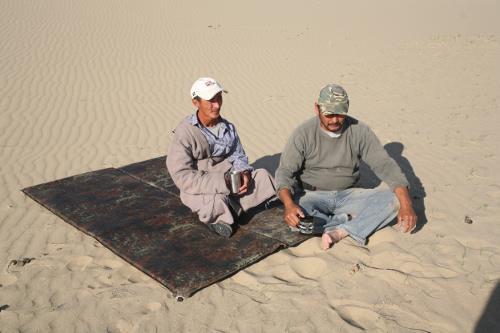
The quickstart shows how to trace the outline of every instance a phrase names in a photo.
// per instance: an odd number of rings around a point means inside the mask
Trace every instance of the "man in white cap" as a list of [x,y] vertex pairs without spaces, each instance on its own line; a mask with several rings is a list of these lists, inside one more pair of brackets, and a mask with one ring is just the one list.
[[[394,160],[390,158],[371,129],[361,122],[347,115],[349,104],[347,93],[340,85],[329,84],[321,89],[315,108],[316,116],[299,126],[291,136],[281,156],[280,164],[276,172],[277,193],[284,204],[284,220],[289,226],[302,228],[301,220],[307,216],[312,217],[313,223],[322,234],[322,247],[326,250],[335,243],[348,236],[365,245],[368,236],[389,223],[397,216],[397,228],[404,232],[408,232],[414,229],[417,220],[408,191],[408,181]],[[379,187],[372,189],[356,188],[357,183],[360,177],[359,170],[360,161],[364,161],[389,188]]]
[[[196,107],[196,112],[184,118],[174,131],[174,136],[169,148],[166,162],[168,170],[174,182],[179,189],[182,202],[198,214],[200,221],[206,224],[213,231],[220,235],[229,238],[233,232],[234,219],[242,212],[265,202],[275,196],[274,180],[265,169],[254,169],[249,165],[247,156],[242,146],[234,125],[220,116],[221,107],[223,102],[222,92],[226,92],[218,82],[211,78],[203,77],[195,81],[190,92],[192,103]],[[232,192],[230,172],[239,172],[241,186]]]

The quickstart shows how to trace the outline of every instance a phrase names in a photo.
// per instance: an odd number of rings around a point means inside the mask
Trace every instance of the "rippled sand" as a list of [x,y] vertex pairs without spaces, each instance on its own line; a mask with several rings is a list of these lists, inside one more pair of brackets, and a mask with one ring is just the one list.
[[[381,332],[470,332],[488,327],[488,304],[499,302],[500,232],[500,175],[500,111],[500,5],[493,1],[443,1],[407,2],[384,0],[368,4],[361,1],[215,1],[21,1],[7,0],[0,3],[0,305],[0,332],[355,332],[363,330]],[[313,102],[321,86],[330,81],[342,84],[350,95],[352,115],[369,124],[409,176],[422,227],[415,235],[400,235],[389,227],[374,235],[365,248],[346,239],[327,252],[321,251],[319,237],[275,254],[221,282],[200,291],[182,303],[177,303],[168,290],[23,195],[21,188],[88,171],[140,161],[165,154],[175,125],[190,112],[189,87],[197,77],[207,75],[217,78],[229,91],[224,100],[223,115],[236,124],[250,160],[272,169],[289,134],[299,123],[313,115]],[[473,223],[463,223],[466,215]]]

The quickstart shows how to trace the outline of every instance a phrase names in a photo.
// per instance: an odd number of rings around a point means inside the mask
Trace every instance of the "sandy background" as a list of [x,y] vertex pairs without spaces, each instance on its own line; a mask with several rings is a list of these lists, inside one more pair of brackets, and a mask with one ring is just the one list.
[[[489,322],[500,303],[500,204],[500,25],[498,1],[358,1],[222,1],[143,1],[1,0],[0,13],[0,332],[358,332],[471,332],[492,330]],[[351,113],[371,126],[405,170],[414,186],[412,191],[421,221],[418,233],[404,236],[388,228],[374,235],[366,248],[345,240],[326,253],[319,249],[319,239],[312,239],[298,246],[279,252],[221,282],[199,292],[182,303],[176,303],[169,291],[19,192],[21,188],[88,171],[140,161],[165,154],[174,126],[191,111],[188,89],[197,77],[208,75],[216,78],[231,92],[225,96],[223,115],[236,124],[250,160],[271,168],[293,128],[313,114],[312,105],[321,86],[329,82],[341,83],[350,94]],[[463,223],[466,215],[473,219],[473,224]]]

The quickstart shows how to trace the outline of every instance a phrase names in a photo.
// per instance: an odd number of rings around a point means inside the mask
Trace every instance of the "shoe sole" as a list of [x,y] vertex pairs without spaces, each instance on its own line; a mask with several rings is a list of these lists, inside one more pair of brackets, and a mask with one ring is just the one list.
[[212,223],[214,224],[209,224],[209,229],[221,236],[225,237],[226,238],[230,238],[230,235],[231,237],[233,231],[230,225],[222,223]]

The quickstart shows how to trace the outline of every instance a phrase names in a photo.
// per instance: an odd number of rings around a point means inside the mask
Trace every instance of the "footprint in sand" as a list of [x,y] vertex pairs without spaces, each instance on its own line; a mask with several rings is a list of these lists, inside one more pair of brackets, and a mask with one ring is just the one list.
[[129,272],[129,275],[124,277],[127,281],[134,284],[135,283],[145,282],[150,280],[150,277],[140,272],[132,271],[133,272]]
[[392,228],[385,228],[381,230],[380,230],[371,236],[369,240],[369,245],[373,247],[375,245],[377,245],[383,243],[392,242],[396,242],[397,239],[400,238],[401,233]]
[[298,275],[304,278],[309,279],[316,279],[323,275],[327,269],[327,265],[325,261],[319,258],[311,257],[306,258],[297,258],[291,261],[290,265],[293,271]]
[[51,308],[54,309],[59,309],[63,307],[68,300],[67,295],[66,293],[60,290],[56,290],[49,298],[49,303],[51,304]]
[[145,305],[146,312],[156,312],[160,310],[162,306],[161,303],[157,302],[151,302]]
[[127,281],[133,284],[138,283],[141,281],[139,278],[133,277],[129,277],[128,276]]
[[100,288],[105,287],[111,287],[113,284],[112,277],[113,276],[109,275],[98,276],[95,280],[99,283],[98,287]]
[[67,269],[71,271],[83,271],[93,260],[93,258],[88,256],[75,256],[70,259],[68,264],[66,266]]
[[333,306],[332,304],[331,308],[335,310],[339,317],[351,326],[355,327],[362,330],[370,329],[371,328],[375,328],[373,324],[377,322],[380,318],[380,315],[376,312],[372,310],[367,307],[352,305],[343,305]]
[[[290,265],[281,265],[273,267],[269,267],[269,271],[271,280],[274,279],[285,282],[295,282],[301,279],[301,278]],[[266,283],[267,279],[263,275],[260,279],[261,284],[262,283]],[[273,283],[276,281],[270,281]]]
[[235,283],[249,287],[255,287],[259,286],[259,283],[254,275],[252,275],[245,271],[241,271],[234,275],[232,279]]
[[120,268],[123,264],[122,262],[118,260],[108,259],[98,259],[100,260],[96,260],[93,262],[97,265],[105,267],[104,268],[109,270],[114,269]]

